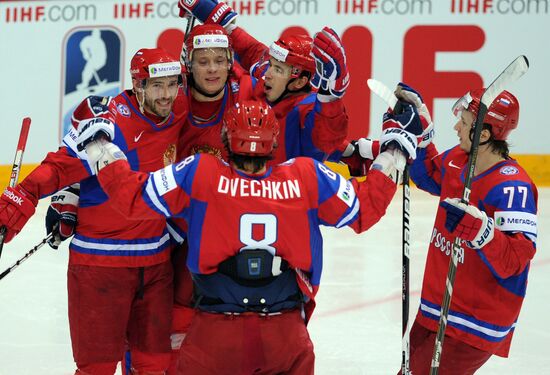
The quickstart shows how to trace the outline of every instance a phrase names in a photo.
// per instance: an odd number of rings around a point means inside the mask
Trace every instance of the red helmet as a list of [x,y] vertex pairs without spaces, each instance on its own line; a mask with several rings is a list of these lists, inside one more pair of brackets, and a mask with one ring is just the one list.
[[304,70],[310,72],[311,75],[315,74],[315,63],[310,54],[312,50],[313,39],[306,35],[292,35],[288,36],[284,36],[270,45],[269,55],[275,59],[290,65],[293,67],[292,75],[296,77]]
[[181,75],[182,71],[182,66],[178,60],[162,49],[158,48],[152,49],[141,49],[132,57],[130,71],[132,79],[141,80],[158,77],[162,77],[176,75]]
[[[495,98],[489,107],[483,122],[490,125],[492,134],[495,140],[506,140],[510,132],[517,127],[519,116],[519,103],[516,97],[508,91],[504,90]],[[465,109],[472,112],[476,116],[478,112],[481,98],[486,89],[482,88],[471,91],[457,101],[453,107],[453,112],[456,116],[460,110]]]
[[224,116],[224,125],[229,143],[230,152],[237,154],[253,156],[270,156],[274,147],[279,131],[279,125],[274,113],[270,106],[263,102],[251,100],[247,100],[236,104],[236,105],[228,110]]
[[223,48],[227,49],[227,57],[229,62],[233,63],[233,52],[228,34],[224,28],[217,24],[202,24],[194,27],[185,39],[182,52],[181,57],[188,69],[190,69],[191,65],[193,51],[196,49],[219,48]]

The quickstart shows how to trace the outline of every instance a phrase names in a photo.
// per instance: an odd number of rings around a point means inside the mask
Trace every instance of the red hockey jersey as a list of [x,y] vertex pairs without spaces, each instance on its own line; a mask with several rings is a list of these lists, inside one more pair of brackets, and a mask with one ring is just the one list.
[[[76,232],[70,244],[70,263],[102,266],[125,267],[141,267],[160,263],[169,260],[171,243],[164,219],[155,218],[137,221],[128,219],[112,208],[110,201],[85,160],[86,154],[77,150],[75,141],[77,134],[76,129],[71,129],[63,140],[63,146],[55,153],[50,153],[38,168],[21,183],[33,194],[42,197],[51,194],[68,185],[79,182],[81,187]],[[115,136],[113,142],[117,144],[126,155],[132,169],[147,172],[159,169],[176,161],[176,142],[188,110],[186,99],[181,93],[174,102],[174,110],[165,121],[159,123],[144,115],[140,110],[135,96],[128,89],[109,102],[110,118],[115,120]]]
[[[530,261],[535,254],[537,230],[537,190],[527,173],[512,159],[502,161],[472,179],[470,202],[495,220],[495,237],[480,250],[471,249],[464,240],[461,245],[446,334],[482,350],[507,357],[511,341],[525,294]],[[431,236],[424,275],[420,308],[417,318],[418,323],[431,330],[437,331],[450,255],[455,238],[445,229],[445,210],[439,207]],[[457,146],[439,155],[433,143],[428,148],[419,150],[418,156],[411,169],[411,176],[418,187],[440,197],[440,202],[448,197],[462,197],[464,183],[468,160],[468,155]]]
[[379,171],[371,170],[365,182],[349,181],[329,169],[323,164],[308,158],[296,158],[270,169],[262,175],[248,175],[231,168],[224,162],[210,155],[202,154],[191,156],[179,163],[150,174],[132,172],[124,161],[118,161],[100,171],[99,181],[113,202],[126,216],[135,218],[168,217],[184,218],[188,228],[187,232],[189,249],[187,265],[193,274],[210,274],[217,271],[219,263],[245,249],[264,249],[285,259],[302,276],[307,276],[309,281],[300,277],[298,283],[304,288],[316,290],[319,284],[322,270],[323,246],[320,225],[339,227],[349,225],[357,232],[365,231],[377,222],[384,214],[396,190],[395,184]]
[[[315,92],[287,96],[276,103],[270,103],[279,122],[280,130],[278,145],[273,164],[278,164],[286,160],[299,156],[307,156],[322,161],[326,160],[337,161],[341,158],[341,153],[347,144],[348,119],[342,99],[338,99],[328,102],[320,102]],[[255,78],[254,94],[257,99],[266,100],[263,87],[264,83],[263,75],[268,66],[261,61],[266,61],[266,56],[269,51],[268,47],[255,39],[241,28],[236,28],[230,35],[232,44],[242,66],[250,71],[251,75]]]

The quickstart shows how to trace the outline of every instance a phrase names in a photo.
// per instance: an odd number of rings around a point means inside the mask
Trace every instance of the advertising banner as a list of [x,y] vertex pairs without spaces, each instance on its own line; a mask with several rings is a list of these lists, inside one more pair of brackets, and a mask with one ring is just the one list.
[[[385,104],[369,92],[366,82],[371,76],[393,87],[401,80],[422,92],[436,125],[437,146],[442,150],[455,144],[457,139],[452,127],[456,121],[450,110],[454,101],[470,89],[487,85],[518,55],[525,54],[531,62],[530,72],[509,88],[521,102],[520,124],[510,138],[513,154],[537,156],[538,163],[550,154],[550,127],[546,126],[543,109],[547,106],[544,89],[550,85],[550,78],[546,70],[550,65],[550,50],[545,47],[546,34],[550,33],[549,0],[236,0],[227,2],[239,13],[238,24],[263,43],[269,44],[284,32],[298,32],[312,35],[326,25],[335,29],[344,41],[352,82],[344,99],[350,119],[350,139],[365,136],[378,137]],[[130,86],[129,61],[138,48],[160,46],[179,56],[186,22],[178,16],[177,1],[132,1],[118,0],[86,1],[0,1],[0,68],[3,85],[0,95],[3,137],[0,152],[0,166],[11,163],[22,117],[29,116],[33,119],[25,163],[39,163],[48,152],[56,149],[69,123],[72,110],[87,94],[110,95]]]

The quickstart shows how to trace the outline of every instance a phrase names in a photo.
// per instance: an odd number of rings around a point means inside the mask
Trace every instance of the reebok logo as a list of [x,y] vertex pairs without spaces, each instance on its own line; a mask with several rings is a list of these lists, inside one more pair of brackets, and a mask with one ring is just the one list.
[[23,198],[19,196],[18,196],[11,191],[10,190],[6,190],[5,189],[4,194],[7,198],[15,203],[20,206],[22,206],[23,200]]
[[142,132],[137,136],[134,137],[134,142],[138,142],[140,139],[144,131],[140,131]]

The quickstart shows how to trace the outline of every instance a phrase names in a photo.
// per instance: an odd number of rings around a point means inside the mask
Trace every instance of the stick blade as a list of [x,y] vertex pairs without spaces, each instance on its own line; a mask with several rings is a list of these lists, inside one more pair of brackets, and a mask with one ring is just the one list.
[[370,90],[376,95],[385,101],[390,108],[394,108],[398,100],[394,93],[383,83],[373,78],[367,80],[367,84]]
[[517,80],[527,72],[529,68],[529,62],[526,56],[520,55],[513,61],[507,67],[487,88],[482,96],[481,101],[488,108],[496,97],[511,83]]

